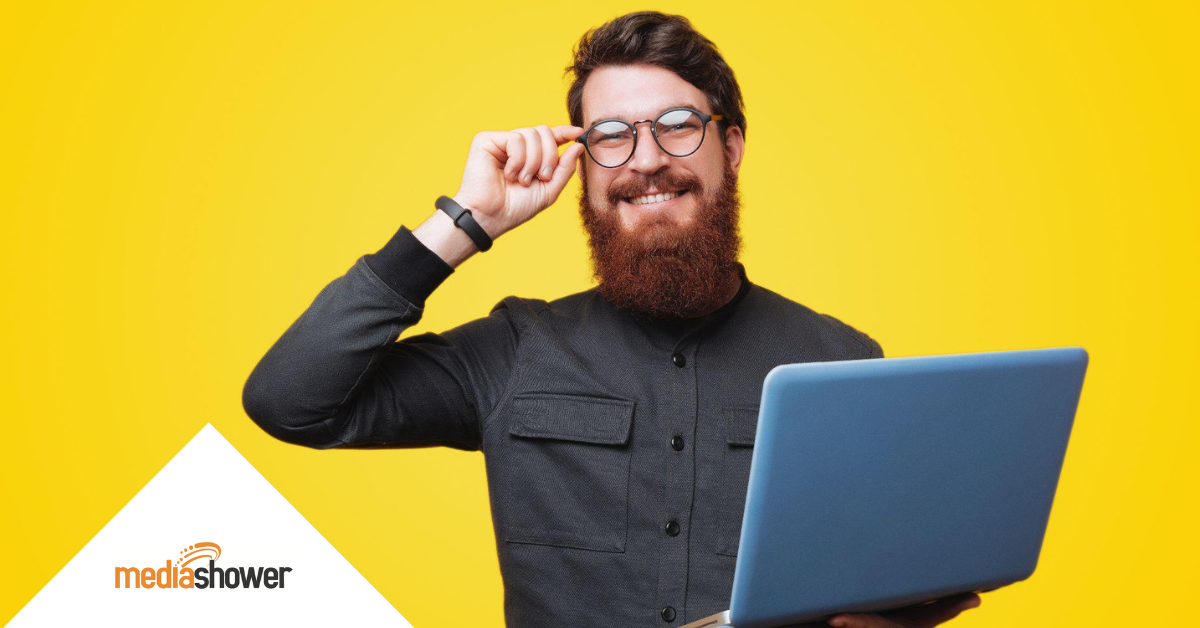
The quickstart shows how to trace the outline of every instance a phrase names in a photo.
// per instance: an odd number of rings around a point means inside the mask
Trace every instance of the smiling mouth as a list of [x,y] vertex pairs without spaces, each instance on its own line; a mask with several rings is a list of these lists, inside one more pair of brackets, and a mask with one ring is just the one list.
[[644,195],[635,197],[625,198],[625,202],[634,205],[645,205],[661,203],[677,198],[687,193],[686,189],[685,191],[678,191]]

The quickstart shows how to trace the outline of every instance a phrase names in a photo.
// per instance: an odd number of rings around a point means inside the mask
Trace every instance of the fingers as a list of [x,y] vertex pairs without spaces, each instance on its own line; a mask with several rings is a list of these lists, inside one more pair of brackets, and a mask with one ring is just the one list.
[[[535,127],[518,128],[508,132],[484,132],[476,136],[477,144],[503,165],[503,175],[506,180],[528,186],[536,179],[552,184],[559,176],[566,177],[560,182],[563,186],[575,169],[575,161],[585,148],[578,144],[570,146],[561,158],[558,154],[558,146],[573,141],[584,133],[584,129],[568,125],[552,127],[541,125]],[[567,160],[567,152],[573,156]],[[564,170],[564,159],[567,163]]]
[[557,167],[553,171],[549,184],[551,193],[554,199],[560,194],[576,170],[578,161],[584,150],[583,144],[573,144],[567,148],[564,152],[558,159]]
[[502,149],[505,155],[505,160],[504,175],[507,180],[512,181],[517,181],[519,177],[519,173],[525,163],[527,154],[524,137],[515,132],[502,134]]
[[884,619],[878,615],[854,613],[856,614],[843,614],[837,615],[829,619],[827,623],[831,626],[839,628],[891,628],[896,625]]
[[544,125],[538,125],[534,130],[540,141],[541,152],[542,158],[536,176],[543,181],[550,181],[555,167],[558,161],[557,144],[548,126]]
[[541,165],[542,155],[542,145],[537,133],[533,128],[523,128],[516,131],[523,139],[526,152],[524,162],[519,171],[519,181],[524,185],[530,185]]
[[827,623],[838,628],[875,628],[896,627],[931,628],[949,621],[965,611],[979,606],[981,601],[978,595],[970,593],[940,599],[932,603],[914,606],[878,614],[841,614],[830,618]]
[[978,595],[973,593],[968,593],[941,599],[933,603],[899,610],[895,612],[895,619],[901,620],[908,625],[930,627],[944,623],[956,617],[963,612],[979,606],[981,601]]

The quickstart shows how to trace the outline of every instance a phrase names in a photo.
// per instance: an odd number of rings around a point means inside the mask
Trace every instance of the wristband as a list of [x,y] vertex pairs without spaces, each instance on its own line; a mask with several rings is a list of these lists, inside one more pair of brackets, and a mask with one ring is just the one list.
[[474,218],[470,210],[463,207],[451,198],[443,195],[438,198],[435,203],[436,207],[451,217],[455,225],[464,231],[481,251],[488,251],[492,245],[492,239]]

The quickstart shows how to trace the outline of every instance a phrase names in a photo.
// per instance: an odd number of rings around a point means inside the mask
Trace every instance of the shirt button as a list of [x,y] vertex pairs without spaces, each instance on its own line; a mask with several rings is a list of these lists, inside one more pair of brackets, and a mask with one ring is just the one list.
[[676,366],[681,368],[686,365],[686,360],[685,356],[681,353],[675,353],[672,357],[672,363]]
[[664,621],[669,622],[673,622],[676,616],[676,610],[671,606],[666,606],[661,610],[660,615]]
[[666,524],[665,529],[666,533],[670,536],[673,537],[677,536],[680,532],[681,528],[678,522],[673,519]]
[[681,435],[674,435],[670,440],[670,444],[673,449],[677,451],[682,451],[685,446],[685,441]]

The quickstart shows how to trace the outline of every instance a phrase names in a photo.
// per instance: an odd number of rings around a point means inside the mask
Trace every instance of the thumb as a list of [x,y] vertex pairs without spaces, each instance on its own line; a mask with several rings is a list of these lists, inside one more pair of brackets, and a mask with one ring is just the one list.
[[566,149],[559,159],[558,164],[548,184],[552,193],[555,198],[560,194],[576,170],[579,158],[584,150],[584,146],[578,143],[574,143]]

